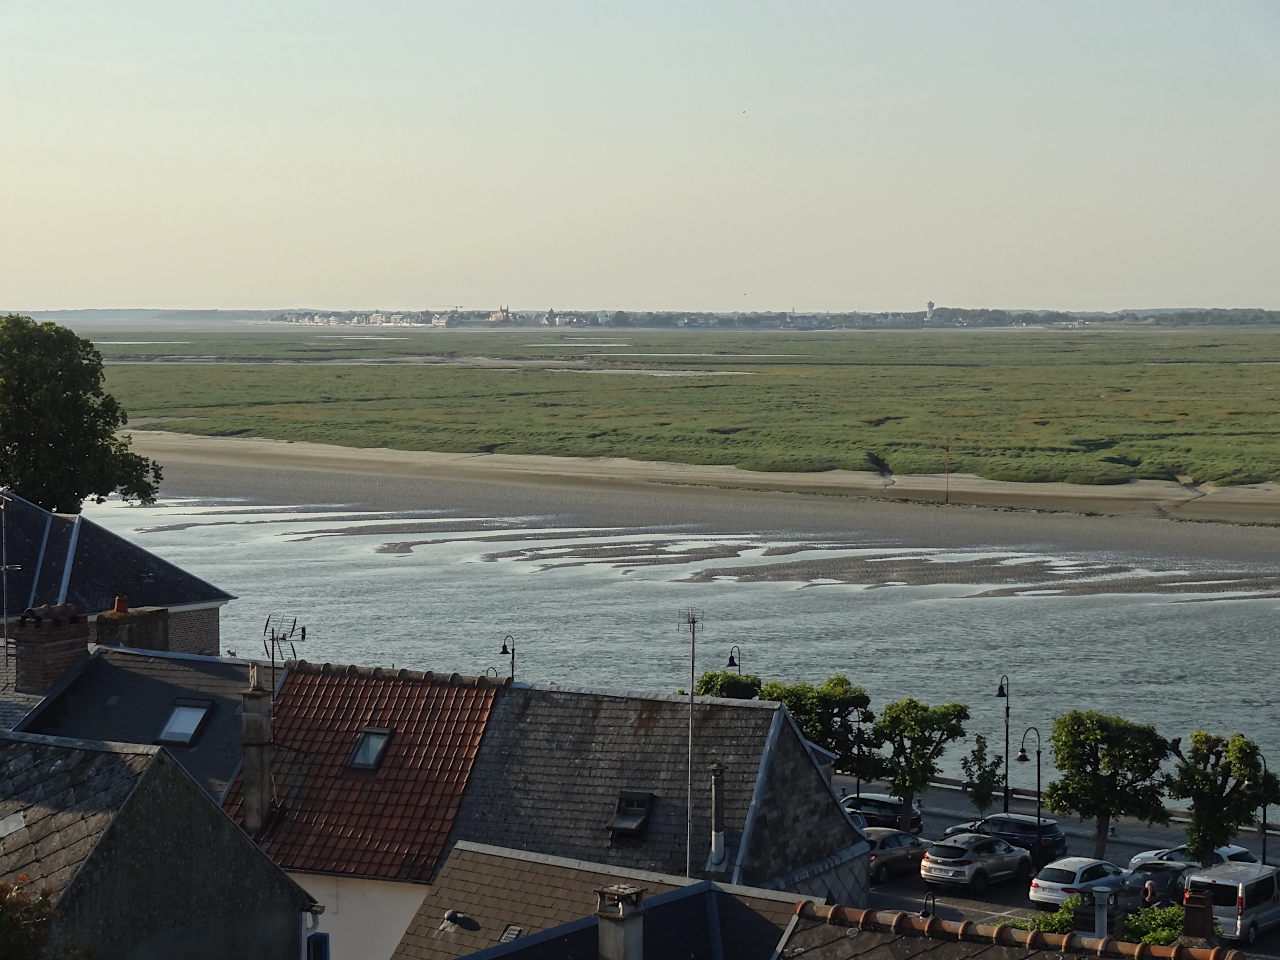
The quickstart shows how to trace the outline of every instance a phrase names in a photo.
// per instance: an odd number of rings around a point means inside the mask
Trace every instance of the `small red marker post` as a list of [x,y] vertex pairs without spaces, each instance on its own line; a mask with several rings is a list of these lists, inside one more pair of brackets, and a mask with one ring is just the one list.
[[945,465],[944,470],[944,504],[949,504],[949,445],[944,447],[944,461]]

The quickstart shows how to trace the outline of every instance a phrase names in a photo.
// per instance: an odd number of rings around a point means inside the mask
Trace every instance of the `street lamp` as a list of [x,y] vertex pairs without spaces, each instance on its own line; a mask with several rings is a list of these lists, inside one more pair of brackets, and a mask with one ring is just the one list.
[[1010,708],[1011,696],[1010,683],[1007,675],[1001,675],[996,697],[1005,699],[1005,722],[1004,775],[1003,812],[1008,814],[1010,790],[1009,785]]
[[1037,824],[1037,845],[1041,840],[1041,743],[1039,731],[1033,726],[1027,728],[1024,732],[1019,752],[1015,760],[1028,763],[1029,759],[1025,749],[1025,741],[1027,733],[1035,732],[1036,736],[1036,761],[1037,781],[1036,792],[1037,810],[1036,814]]
[[[739,646],[733,645],[731,649],[727,664],[727,668],[737,668],[738,674],[742,675],[741,664],[742,654]],[[734,651],[737,651],[737,658],[735,660]]]
[[505,635],[500,655],[509,655],[510,659],[510,677],[514,681],[516,657],[516,647],[513,635]]
[[1263,799],[1262,808],[1262,821],[1261,825],[1262,833],[1262,853],[1261,860],[1264,865],[1267,861],[1267,834],[1268,830],[1267,821],[1267,811],[1266,790],[1268,782],[1268,771],[1265,757],[1259,749],[1258,756],[1263,765],[1262,786],[1263,791],[1262,795]]

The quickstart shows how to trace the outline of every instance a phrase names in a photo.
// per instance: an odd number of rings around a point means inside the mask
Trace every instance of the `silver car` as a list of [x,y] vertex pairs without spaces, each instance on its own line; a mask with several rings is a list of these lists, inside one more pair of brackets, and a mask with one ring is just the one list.
[[1031,853],[1024,848],[1014,846],[999,838],[978,834],[964,833],[951,836],[934,843],[922,859],[920,871],[922,879],[930,884],[960,885],[969,887],[974,896],[980,894],[989,883],[1012,879],[1028,884],[1032,871]]

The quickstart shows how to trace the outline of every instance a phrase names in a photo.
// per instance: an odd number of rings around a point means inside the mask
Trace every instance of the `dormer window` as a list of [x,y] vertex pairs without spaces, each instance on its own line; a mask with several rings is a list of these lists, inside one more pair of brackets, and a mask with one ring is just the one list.
[[653,793],[633,791],[622,791],[618,799],[615,814],[609,824],[609,831],[613,837],[636,837],[641,835],[647,825],[654,798]]
[[171,712],[157,740],[161,744],[191,745],[195,740],[212,708],[213,704],[211,700],[177,699]]
[[373,727],[366,727],[362,732],[347,766],[357,769],[373,770],[378,768],[392,736],[393,731],[389,728]]

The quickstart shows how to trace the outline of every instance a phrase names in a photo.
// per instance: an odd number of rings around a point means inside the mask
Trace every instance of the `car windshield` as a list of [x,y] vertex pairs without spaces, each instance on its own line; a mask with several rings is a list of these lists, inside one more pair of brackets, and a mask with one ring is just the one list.
[[967,849],[958,845],[950,844],[937,843],[930,849],[929,853],[930,859],[960,859],[966,857],[969,853]]
[[1075,881],[1076,875],[1074,871],[1060,868],[1045,868],[1036,877],[1037,881],[1042,881],[1056,883],[1070,883]]
[[1229,855],[1228,859],[1232,861],[1245,862],[1257,862],[1257,857],[1247,850],[1242,850]]

